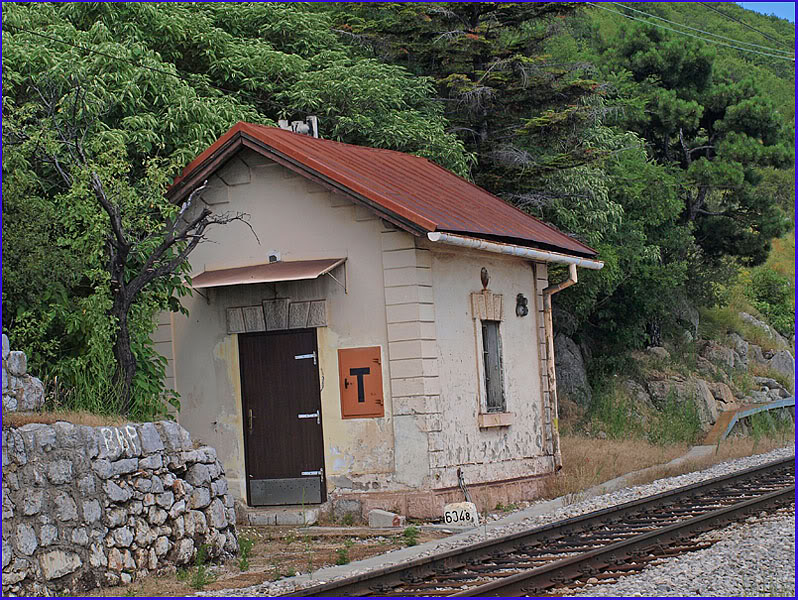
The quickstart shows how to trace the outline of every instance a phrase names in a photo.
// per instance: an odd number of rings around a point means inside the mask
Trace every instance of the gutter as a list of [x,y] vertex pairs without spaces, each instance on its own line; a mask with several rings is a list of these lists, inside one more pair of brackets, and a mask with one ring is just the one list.
[[470,237],[436,231],[427,233],[427,237],[430,241],[450,245],[475,249],[539,261],[573,265],[599,271],[605,264],[600,261],[547,251],[510,244],[488,241]]
[[544,431],[548,453],[554,458],[555,471],[562,469],[562,461],[558,425],[558,405],[554,351],[554,339],[552,319],[552,295],[577,283],[577,267],[599,270],[604,267],[604,262],[564,254],[502,243],[492,242],[475,238],[440,232],[430,232],[426,235],[431,242],[441,243],[519,257],[534,261],[550,262],[569,265],[569,278],[559,284],[551,285],[542,290],[544,319],[544,334],[546,345],[546,354],[548,394],[544,393],[543,401],[544,417]]

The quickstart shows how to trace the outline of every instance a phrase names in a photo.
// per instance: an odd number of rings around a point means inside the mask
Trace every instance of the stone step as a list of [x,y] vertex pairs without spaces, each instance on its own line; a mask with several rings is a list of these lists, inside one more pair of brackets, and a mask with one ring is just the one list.
[[[304,526],[314,525],[319,519],[321,508],[317,507],[298,506],[260,507],[247,507],[243,508],[244,512],[243,518],[244,522],[250,525]],[[237,510],[241,510],[240,504]]]

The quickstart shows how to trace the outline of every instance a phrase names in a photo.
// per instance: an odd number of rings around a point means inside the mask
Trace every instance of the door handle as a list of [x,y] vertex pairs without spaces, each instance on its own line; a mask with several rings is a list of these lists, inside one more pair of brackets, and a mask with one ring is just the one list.
[[301,413],[296,416],[300,419],[311,419],[315,418],[317,422],[317,424],[320,424],[320,410],[318,410],[313,413]]
[[248,409],[248,421],[249,431],[252,432],[253,427],[253,423],[254,417],[252,409]]
[[313,364],[316,365],[317,363],[317,355],[315,350],[314,352],[306,354],[295,355],[295,360],[309,359],[313,358]]

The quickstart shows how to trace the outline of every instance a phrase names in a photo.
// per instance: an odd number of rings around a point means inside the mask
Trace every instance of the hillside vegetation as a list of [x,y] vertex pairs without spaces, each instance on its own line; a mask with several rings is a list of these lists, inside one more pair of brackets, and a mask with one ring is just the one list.
[[[794,26],[726,3],[607,3],[540,2],[536,3],[291,3],[9,4],[3,8],[3,326],[14,346],[27,352],[35,371],[62,380],[74,409],[91,405],[110,413],[129,405],[114,398],[120,375],[116,351],[120,323],[109,317],[117,283],[134,279],[158,237],[152,234],[173,212],[161,196],[173,177],[198,152],[239,119],[266,123],[318,114],[322,137],[421,154],[464,176],[595,248],[606,265],[603,271],[580,273],[580,283],[557,295],[555,327],[586,351],[595,388],[625,364],[632,351],[682,340],[686,314],[744,310],[767,320],[789,339],[793,333],[794,260],[789,260],[794,200],[794,63],[778,56],[794,48]],[[180,310],[179,297],[187,292],[177,271],[145,288],[128,313],[136,365],[132,411],[141,418],[162,412],[164,362],[151,348],[152,314],[162,309]],[[110,224],[85,178],[93,169],[124,198],[121,217],[136,243],[122,275],[108,272]],[[674,22],[749,44],[749,53],[661,29],[658,24],[710,38]],[[80,129],[87,156],[78,169],[57,134]],[[553,282],[566,274],[552,268]]]

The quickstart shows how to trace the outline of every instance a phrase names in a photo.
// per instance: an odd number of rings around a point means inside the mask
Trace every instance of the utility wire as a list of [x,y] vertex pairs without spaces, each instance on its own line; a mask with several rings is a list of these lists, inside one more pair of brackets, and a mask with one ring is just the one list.
[[[3,28],[9,27],[25,33],[69,46],[90,54],[94,54],[117,61],[128,63],[136,67],[157,73],[177,78],[189,84],[193,87],[197,84],[185,76],[162,69],[148,66],[127,58],[117,56],[98,50],[90,48],[64,40],[60,38],[29,30],[13,24],[7,23],[3,23]],[[205,81],[203,82],[210,87],[229,94],[240,94],[250,98],[254,101],[260,103],[268,103],[274,107],[286,110],[293,113],[300,113],[307,116],[311,114],[309,112],[279,104],[270,99],[258,97],[251,93],[244,90],[233,90]]]
[[687,29],[739,44],[742,44],[775,52],[785,53],[791,56],[795,53],[788,51],[738,40],[692,27],[681,23],[676,22],[651,14],[645,12],[620,3],[613,3],[614,5],[622,7],[628,10],[636,12],[652,18],[656,19]]
[[750,53],[777,58],[794,62],[796,58],[783,55],[760,52],[752,49],[741,47],[710,39],[683,31],[678,30],[643,19],[617,11],[611,9],[592,2],[587,2],[586,4],[617,14],[631,20],[638,21],[654,27],[663,29],[700,40],[706,43],[729,47]]
[[720,14],[729,19],[741,24],[746,27],[758,33],[764,37],[774,42],[779,44],[786,45],[784,41],[778,40],[745,22],[737,18],[714,7],[707,3],[701,2],[698,3]]

